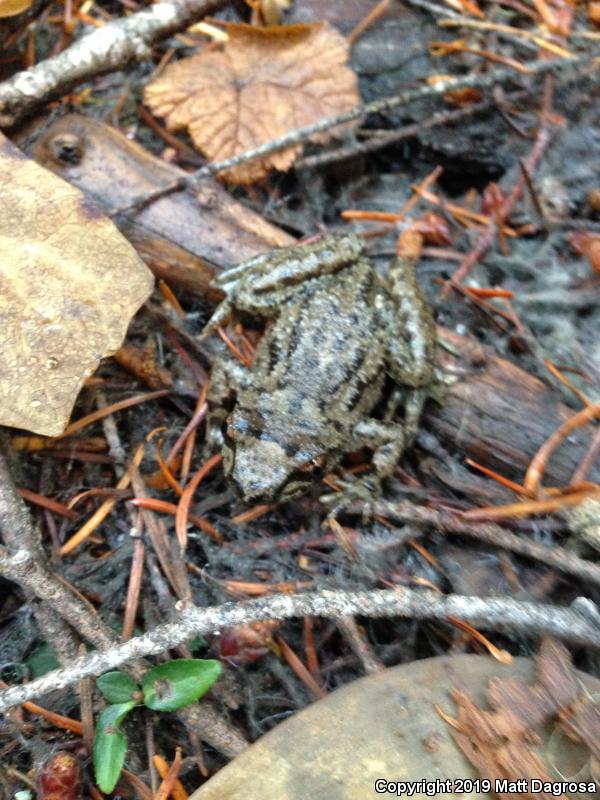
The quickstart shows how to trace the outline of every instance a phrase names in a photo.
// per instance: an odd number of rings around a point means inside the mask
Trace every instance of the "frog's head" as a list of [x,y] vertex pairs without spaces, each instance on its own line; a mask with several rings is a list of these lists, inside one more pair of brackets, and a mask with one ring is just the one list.
[[284,502],[307,491],[323,473],[326,459],[321,445],[305,436],[300,439],[290,428],[295,428],[294,422],[285,425],[285,431],[278,425],[265,429],[264,422],[254,413],[236,408],[230,416],[226,427],[223,451],[224,471],[246,503],[251,504],[279,501]]

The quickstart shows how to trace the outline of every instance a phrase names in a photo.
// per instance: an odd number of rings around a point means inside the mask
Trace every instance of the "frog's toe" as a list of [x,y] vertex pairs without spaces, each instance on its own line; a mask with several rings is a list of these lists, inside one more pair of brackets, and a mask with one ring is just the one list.
[[376,478],[366,477],[352,483],[343,483],[340,493],[324,495],[318,499],[325,505],[331,505],[332,507],[328,514],[328,518],[335,518],[340,514],[345,512],[356,514],[360,513],[365,524],[372,519],[374,514],[374,503],[380,492],[380,484]]
[[199,338],[202,340],[211,335],[217,328],[222,326],[230,317],[234,308],[228,298],[227,298],[219,304],[211,317],[201,332]]

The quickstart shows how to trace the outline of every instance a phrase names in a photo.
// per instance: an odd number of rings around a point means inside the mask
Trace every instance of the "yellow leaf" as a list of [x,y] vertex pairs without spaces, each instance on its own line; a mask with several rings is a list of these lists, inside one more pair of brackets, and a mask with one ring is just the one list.
[[[356,76],[346,65],[348,58],[348,45],[344,37],[326,23],[309,25],[274,26],[263,28],[240,25],[227,25],[229,40],[220,50],[206,48],[199,54],[168,66],[159,78],[145,88],[145,101],[156,115],[164,117],[171,132],[187,128],[197,147],[212,161],[229,158],[324,117],[333,116],[353,108],[359,101]],[[302,150],[302,145],[298,144],[227,171],[221,177],[233,182],[250,183],[262,178],[271,168],[287,171]],[[319,134],[314,141],[326,141],[331,134]]]
[[55,436],[63,431],[80,387],[102,359],[117,350],[123,340],[130,319],[152,290],[153,278],[134,250],[111,222],[75,188],[27,158],[0,133],[0,424],[24,428],[42,435]]

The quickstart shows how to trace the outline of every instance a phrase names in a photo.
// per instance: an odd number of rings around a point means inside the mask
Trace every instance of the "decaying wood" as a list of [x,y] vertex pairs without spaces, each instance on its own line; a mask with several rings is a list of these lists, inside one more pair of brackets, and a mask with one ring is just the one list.
[[[511,479],[521,480],[531,459],[549,435],[575,412],[559,401],[556,391],[512,362],[500,357],[490,348],[485,348],[469,337],[463,337],[444,329],[439,335],[458,355],[453,355],[443,347],[439,349],[439,360],[445,374],[453,382],[446,388],[443,405],[429,404],[424,423],[443,441],[461,453]],[[589,429],[583,428],[572,433],[553,455],[546,471],[544,483],[548,486],[566,486],[586,453],[590,442]],[[600,480],[600,464],[589,469],[588,480]]]
[[[474,340],[440,328],[440,336],[450,347],[439,347],[438,359],[447,381],[443,405],[428,404],[424,422],[447,446],[510,478],[521,479],[532,456],[550,434],[573,412],[558,400],[557,392],[513,363],[496,355],[491,348],[484,348]],[[287,245],[294,239],[229,196],[215,180],[206,177],[197,195],[188,191],[167,195],[146,208],[116,221],[153,271],[172,285],[197,292],[212,302],[217,297],[207,286],[215,270],[237,263],[272,248]],[[79,187],[106,208],[125,207],[142,194],[171,184],[186,173],[146,152],[107,124],[71,114],[51,126],[35,144],[33,154],[37,160]],[[553,456],[546,474],[546,485],[566,485],[586,452],[589,441],[585,428],[573,434]],[[600,479],[600,467],[591,468],[589,480]]]

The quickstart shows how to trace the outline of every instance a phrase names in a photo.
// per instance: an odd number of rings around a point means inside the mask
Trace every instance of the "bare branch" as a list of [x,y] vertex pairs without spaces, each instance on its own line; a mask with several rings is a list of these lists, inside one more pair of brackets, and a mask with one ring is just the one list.
[[27,506],[19,495],[13,481],[5,455],[6,446],[2,440],[0,450],[0,535],[6,546],[0,546],[0,575],[19,584],[30,593],[30,597],[47,602],[53,612],[68,622],[85,638],[100,648],[112,647],[119,639],[110,629],[98,624],[82,601],[71,593],[56,577],[48,567],[47,560]]
[[295,170],[320,168],[326,164],[333,163],[378,151],[401,141],[417,137],[422,132],[439,126],[452,124],[488,110],[493,107],[493,101],[486,100],[463,108],[435,112],[424,120],[406,125],[364,142],[357,142],[331,150],[302,158],[295,162],[294,166]]
[[[454,27],[461,26],[485,29],[486,24],[492,28],[493,23],[487,21],[475,20],[455,12],[444,6],[440,6],[427,0],[406,0],[410,6],[422,9],[430,13],[435,17],[443,18],[437,23],[441,27]],[[504,26],[496,24],[493,29],[498,38],[507,40],[515,46],[534,52],[540,53],[538,44],[526,35],[530,32],[522,31],[522,36],[516,35]]]
[[326,591],[296,595],[281,595],[207,608],[190,607],[182,612],[177,622],[164,624],[147,633],[103,652],[96,652],[74,662],[69,669],[54,671],[31,683],[10,688],[0,693],[0,711],[51,691],[68,686],[86,677],[97,676],[130,660],[164,652],[199,634],[214,633],[231,626],[270,619],[283,619],[308,615],[337,619],[351,614],[369,617],[401,617],[445,620],[453,616],[473,625],[494,630],[511,631],[534,636],[550,634],[576,644],[600,647],[600,627],[578,610],[533,603],[522,603],[512,600],[454,595],[443,597],[433,593],[399,588],[395,590],[365,592]]
[[0,547],[0,575],[18,583],[35,597],[48,603],[50,607],[64,619],[85,638],[99,648],[110,648],[119,640],[115,634],[94,618],[81,600],[69,592],[67,588],[57,580],[55,576],[27,550],[22,549],[10,556],[4,547]]
[[[143,208],[168,194],[186,189],[199,190],[202,182],[207,176],[231,169],[289,146],[308,141],[314,135],[370,114],[381,113],[422,100],[442,97],[448,92],[469,87],[473,88],[486,89],[499,85],[515,84],[521,86],[536,75],[553,74],[561,85],[581,78],[585,68],[591,65],[598,54],[585,53],[574,57],[549,60],[538,60],[527,64],[528,73],[524,75],[512,69],[501,69],[479,74],[450,78],[431,85],[426,85],[368,103],[332,117],[326,117],[312,124],[290,131],[255,148],[221,161],[210,163],[184,177],[178,179],[167,185],[133,198],[127,206],[114,209],[110,212],[112,216]],[[300,167],[315,166],[308,158]]]
[[7,438],[2,434],[0,438],[0,536],[10,552],[15,552],[20,549],[26,549],[35,558],[43,559],[44,555],[38,534],[33,525],[29,511],[25,503],[19,495],[11,475],[8,463],[7,454],[9,447]]
[[[396,504],[380,501],[375,506],[375,513],[402,524],[406,524],[426,530],[432,528],[448,534],[463,535],[532,559],[586,582],[596,587],[600,586],[600,567],[595,562],[586,560],[560,546],[547,546],[534,541],[522,535],[517,535],[494,523],[478,523],[465,519],[459,514],[438,510],[408,502]],[[351,509],[357,513],[362,509]]]
[[[18,583],[30,597],[37,619],[42,622],[42,630],[53,648],[59,649],[57,656],[61,659],[73,651],[74,642],[69,629],[62,620],[67,621],[79,634],[102,650],[118,647],[120,639],[98,616],[91,613],[82,601],[71,593],[48,567],[47,561],[28,510],[18,494],[3,452],[6,448],[0,438],[0,532],[7,546],[0,546],[0,575]],[[243,736],[225,720],[219,717],[208,701],[202,700],[192,717],[196,722],[205,721],[204,737],[207,742],[228,757],[233,757],[246,746]],[[127,671],[138,681],[147,669],[142,662],[128,664]],[[60,646],[64,647],[64,652],[60,652]],[[191,718],[188,713],[186,721]]]
[[84,36],[62,52],[37,64],[28,70],[18,73],[0,86],[0,127],[10,127],[21,120],[39,104],[53,97],[63,94],[76,84],[97,75],[119,69],[131,61],[149,59],[151,55],[150,45],[158,39],[186,26],[195,19],[217,9],[225,4],[228,0],[164,0],[147,9],[116,20]]
[[364,635],[359,628],[354,617],[350,616],[346,616],[337,618],[337,625],[340,631],[359,660],[366,674],[374,674],[384,669],[384,665],[374,655],[366,641]]

